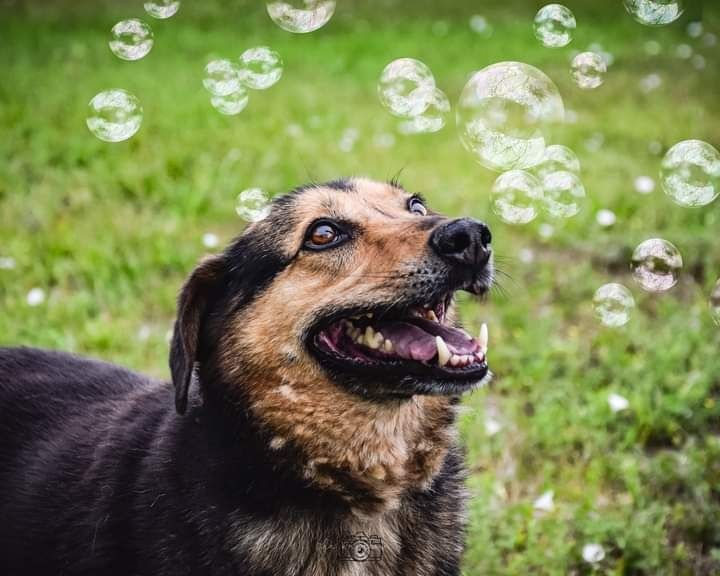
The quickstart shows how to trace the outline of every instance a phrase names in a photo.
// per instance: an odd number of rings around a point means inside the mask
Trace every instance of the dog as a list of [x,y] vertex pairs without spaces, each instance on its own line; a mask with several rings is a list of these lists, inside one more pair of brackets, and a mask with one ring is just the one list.
[[174,576],[184,575],[321,576],[458,575],[464,543],[465,514],[464,465],[454,423],[459,397],[489,380],[486,328],[476,339],[455,324],[453,298],[458,289],[484,295],[494,282],[491,232],[485,224],[468,218],[449,219],[429,210],[423,199],[398,185],[356,178],[304,186],[274,200],[267,217],[252,224],[221,254],[202,260],[181,289],[169,358],[172,383],[156,381],[112,365],[59,352],[21,348],[0,350],[0,575],[61,575]]

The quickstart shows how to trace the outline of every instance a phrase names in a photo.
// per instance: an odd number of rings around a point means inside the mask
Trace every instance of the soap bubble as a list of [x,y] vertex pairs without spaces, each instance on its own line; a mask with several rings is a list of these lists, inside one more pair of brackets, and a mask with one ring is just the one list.
[[245,109],[249,100],[248,92],[241,86],[237,91],[224,95],[213,95],[210,100],[213,107],[219,112],[225,115],[237,115]]
[[644,49],[646,54],[652,56],[659,55],[662,49],[662,45],[658,42],[654,40],[649,40],[644,43]]
[[632,311],[635,306],[635,302],[631,293],[625,286],[615,283],[610,283],[602,286],[596,291],[593,300],[593,308],[595,315],[605,326],[612,327],[620,327],[625,325],[630,319]]
[[435,89],[435,82],[432,72],[423,62],[410,58],[402,58],[393,61],[384,68],[378,84],[378,95],[383,106],[393,115],[402,118],[412,118],[425,112],[430,105]]
[[262,189],[258,188],[251,188],[241,192],[237,197],[236,212],[240,217],[249,222],[256,222],[265,218],[269,215],[271,206],[268,197]]
[[716,324],[720,327],[720,279],[718,279],[710,296],[709,303],[711,310],[712,317]]
[[676,46],[675,49],[675,54],[678,58],[683,59],[690,59],[693,54],[693,49],[690,45],[682,43]]
[[108,142],[118,142],[126,140],[134,135],[141,127],[143,111],[137,98],[132,94],[122,89],[114,89],[98,93],[89,103],[89,114],[86,123],[90,131],[101,140]]
[[279,81],[283,72],[283,63],[280,55],[269,47],[261,46],[246,50],[240,57],[240,66],[239,73],[240,81],[246,86],[252,89],[259,90],[267,89]]
[[563,47],[570,43],[572,39],[572,32],[576,27],[576,20],[572,12],[565,6],[558,4],[549,4],[540,9],[535,16],[534,25],[534,30],[536,38],[546,47]]
[[355,127],[349,127],[344,130],[338,143],[338,147],[342,152],[349,153],[354,149],[356,143],[360,136],[360,132]]
[[570,148],[560,145],[550,145],[545,148],[543,160],[536,166],[532,168],[533,173],[541,178],[554,172],[563,171],[571,172],[576,174],[580,174],[580,162],[576,154]]
[[564,115],[564,105],[556,85],[541,71],[527,64],[515,62],[503,62],[486,67],[473,75],[463,89],[457,106],[457,122],[461,141],[467,150],[473,153],[481,164],[491,169],[500,171],[532,167],[542,160],[545,150],[545,138],[543,132],[551,122],[562,122]]
[[682,14],[684,9],[682,0],[624,0],[625,7],[629,14],[637,21],[642,24],[650,26],[660,26],[668,24],[678,19]]
[[649,93],[659,88],[662,84],[662,78],[659,74],[655,73],[651,73],[643,77],[640,82],[640,87],[643,92]]
[[704,56],[700,54],[694,54],[691,61],[693,66],[696,70],[704,70],[706,67],[706,60]]
[[687,24],[686,31],[688,35],[692,38],[698,38],[702,35],[704,30],[703,25],[701,21],[692,21]]
[[662,162],[660,177],[665,193],[676,203],[682,206],[691,207],[704,206],[715,200],[720,192],[720,153],[711,145],[699,140],[687,140],[674,145],[666,154]]
[[403,121],[399,126],[399,131],[404,134],[432,133],[437,132],[445,126],[447,114],[450,112],[451,107],[448,99],[444,92],[436,88],[432,92],[429,105],[425,112],[410,119]]
[[178,12],[180,5],[180,0],[153,0],[144,3],[144,10],[151,16],[158,19],[166,19],[171,17]]
[[471,30],[483,37],[487,38],[491,37],[493,33],[493,29],[492,27],[484,16],[476,14],[471,17],[469,22]]
[[576,215],[581,210],[581,203],[585,197],[585,189],[580,179],[576,174],[566,171],[551,172],[541,179],[543,197],[542,204],[543,208],[548,215],[555,218],[568,218]]
[[289,2],[268,2],[266,8],[270,17],[280,28],[293,33],[308,33],[323,27],[333,16],[336,6],[335,0],[293,0]]
[[683,263],[680,253],[674,245],[664,239],[650,239],[641,243],[635,250],[632,256],[631,267],[635,279],[643,289],[652,292],[660,292],[668,290],[676,285]]
[[241,85],[240,81],[238,68],[230,60],[224,59],[210,61],[205,68],[205,76],[203,80],[203,86],[212,94],[218,96],[226,96],[241,89]]
[[603,76],[607,70],[607,66],[605,61],[601,55],[593,52],[584,52],[575,56],[572,62],[572,74],[575,81],[578,86],[583,89],[593,89],[599,87],[603,82]]
[[132,61],[141,59],[149,53],[153,46],[153,33],[149,26],[141,20],[137,19],[127,19],[119,22],[113,26],[111,33],[112,37],[109,43],[110,50],[118,57],[124,60]]
[[501,174],[496,180],[493,186],[491,200],[493,211],[505,222],[511,224],[525,224],[535,219],[538,213],[538,205],[542,198],[542,189],[539,180],[528,172],[520,170],[513,170]]

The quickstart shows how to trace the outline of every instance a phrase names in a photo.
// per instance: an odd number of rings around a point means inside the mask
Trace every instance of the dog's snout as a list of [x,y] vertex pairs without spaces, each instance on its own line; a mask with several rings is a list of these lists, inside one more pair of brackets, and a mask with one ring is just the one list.
[[485,265],[490,258],[492,237],[489,227],[483,223],[473,219],[465,218],[449,221],[436,228],[431,235],[429,241],[432,250],[443,259],[453,264],[476,267]]

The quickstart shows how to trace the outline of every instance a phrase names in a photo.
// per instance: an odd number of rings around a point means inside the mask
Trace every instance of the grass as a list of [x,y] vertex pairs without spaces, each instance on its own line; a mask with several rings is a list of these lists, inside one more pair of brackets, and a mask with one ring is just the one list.
[[[467,398],[460,425],[467,449],[472,494],[465,574],[713,574],[720,570],[720,330],[711,320],[706,300],[720,273],[720,201],[695,211],[676,206],[658,189],[645,197],[632,190],[636,175],[657,176],[661,157],[648,151],[650,141],[663,148],[692,137],[720,146],[720,50],[684,34],[688,19],[702,16],[706,31],[720,34],[720,8],[696,3],[679,23],[660,29],[643,28],[628,17],[619,3],[568,2],[580,22],[571,46],[555,50],[540,47],[529,26],[539,2],[347,1],[324,30],[305,36],[290,35],[272,25],[259,2],[187,2],[170,21],[152,21],[156,45],[145,59],[130,64],[116,59],[107,49],[108,31],[120,17],[142,16],[141,4],[82,1],[7,3],[0,9],[0,35],[4,42],[0,95],[0,257],[15,259],[15,269],[0,269],[0,343],[73,349],[167,378],[167,334],[174,312],[174,297],[184,277],[205,251],[202,235],[210,231],[226,242],[243,228],[234,211],[235,197],[244,188],[259,186],[275,195],[307,180],[358,174],[387,179],[402,168],[405,187],[423,192],[437,210],[483,218],[493,227],[501,267],[512,277],[487,305],[463,299],[464,322],[475,331],[483,319],[490,323],[494,385]],[[493,62],[516,59],[538,66],[554,79],[577,121],[554,134],[554,141],[572,147],[580,157],[588,198],[580,215],[564,223],[541,221],[519,228],[500,223],[489,208],[489,190],[496,175],[479,166],[460,145],[453,122],[435,135],[402,136],[376,99],[375,84],[384,65],[400,55],[420,58],[433,69],[439,86],[455,101],[469,73]],[[212,56],[234,57],[254,45],[270,45],[284,56],[285,72],[278,86],[252,95],[248,108],[238,117],[222,117],[211,108],[200,81],[204,65]],[[127,142],[111,145],[95,139],[85,128],[86,104],[96,92],[118,86],[137,94],[145,109],[141,131]],[[685,263],[679,285],[664,295],[645,294],[628,274],[629,253],[641,240],[659,235],[680,247]],[[623,330],[603,329],[591,314],[593,291],[610,281],[627,284],[638,303],[630,324]],[[574,87],[568,71],[570,53],[598,42],[616,57],[601,88],[587,93]],[[701,72],[673,54],[677,44],[687,43],[708,62]],[[494,36],[485,39],[469,30],[469,17],[480,10],[493,24]],[[606,558],[593,566],[582,559],[582,547],[589,543],[602,544]],[[640,79],[653,71],[664,83],[649,95],[639,90]],[[539,513],[532,503],[547,490],[554,492],[554,511]],[[614,210],[618,223],[606,230],[594,221],[599,208]],[[613,414],[606,399],[613,392],[629,399],[629,409]],[[349,127],[360,135],[351,152],[343,152],[337,144]],[[48,296],[40,306],[29,307],[25,296],[36,286]],[[659,41],[663,52],[653,58],[642,50],[647,39]],[[377,147],[393,133],[392,148]]]

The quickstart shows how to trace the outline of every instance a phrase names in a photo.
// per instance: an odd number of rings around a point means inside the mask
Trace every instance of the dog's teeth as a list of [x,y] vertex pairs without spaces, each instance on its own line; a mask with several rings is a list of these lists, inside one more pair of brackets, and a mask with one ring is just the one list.
[[441,336],[436,336],[436,343],[438,355],[438,364],[441,366],[445,366],[451,358],[451,354],[445,342]]
[[381,349],[383,346],[384,337],[380,331],[376,332],[375,339],[372,347],[375,349]]
[[378,341],[378,337],[379,333],[376,333],[371,326],[367,326],[364,335],[364,344],[369,347],[374,349],[378,349],[380,345]]
[[450,357],[450,364],[453,366],[458,366],[462,361],[462,356],[461,356],[454,354]]
[[373,313],[367,313],[365,316],[370,319],[373,317]]
[[428,311],[427,316],[428,319],[434,322],[439,322],[438,318],[436,314],[433,310],[429,310],[431,311]]
[[487,325],[488,324],[484,323],[481,325],[480,332],[478,337],[478,341],[480,349],[484,354],[488,351],[488,346],[489,334]]
[[383,346],[384,351],[388,353],[394,352],[393,351],[393,344],[391,340],[389,339],[385,339]]

